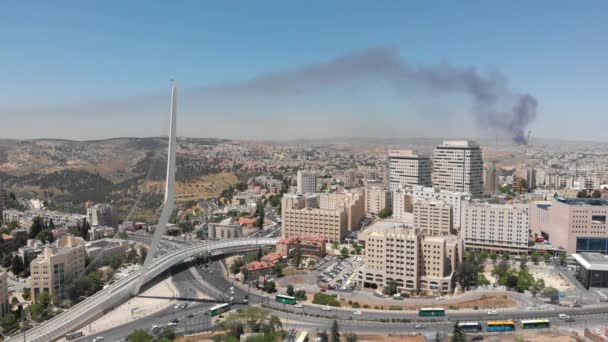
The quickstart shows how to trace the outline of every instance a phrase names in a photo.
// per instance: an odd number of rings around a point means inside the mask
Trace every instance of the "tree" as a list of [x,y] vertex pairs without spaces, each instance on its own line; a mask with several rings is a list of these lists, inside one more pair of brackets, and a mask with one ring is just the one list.
[[545,286],[545,284],[544,279],[540,278],[535,280],[534,281],[530,287],[530,291],[534,297],[539,293],[540,293],[544,290]]
[[358,336],[354,333],[349,332],[345,334],[345,336],[346,342],[357,342],[358,340]]
[[346,258],[350,255],[349,254],[348,248],[344,247],[343,247],[340,252],[342,257],[345,258]]
[[30,228],[29,238],[31,239],[35,239],[38,234],[44,229],[46,229],[46,224],[45,226],[44,222],[40,216],[36,216],[33,220],[32,224]]
[[397,285],[396,281],[392,280],[391,280],[387,282],[387,284],[384,289],[384,293],[387,295],[393,296],[394,295],[397,293]]
[[587,198],[589,197],[586,189],[583,189],[577,193],[577,198]]
[[273,269],[274,274],[278,277],[283,277],[283,266],[280,264],[278,264],[274,266]]
[[48,308],[50,304],[50,296],[48,292],[44,291],[40,293],[38,297],[37,302],[41,304],[44,308]]
[[531,260],[532,261],[534,265],[538,265],[539,263],[540,256],[538,252],[537,251],[533,251],[530,256]]
[[274,331],[279,331],[281,328],[282,330],[282,323],[279,317],[276,316],[272,314],[268,321],[268,325],[271,330]]
[[561,265],[563,266],[566,262],[566,260],[567,258],[565,253],[561,253],[559,256],[559,260]]
[[265,216],[264,205],[263,207],[262,201],[258,201],[256,204],[258,215],[257,225],[260,230],[263,229]]
[[391,208],[384,208],[378,212],[378,217],[383,218],[387,218],[393,215]]
[[[525,270],[527,268],[527,264],[528,258],[526,256],[522,256],[520,260],[520,269]],[[536,264],[538,264],[537,262]]]
[[249,280],[249,271],[246,267],[242,267],[241,269],[241,273],[243,276],[243,280],[245,281]]
[[340,335],[339,326],[337,320],[334,320],[332,324],[331,333],[331,342],[340,342]]
[[295,293],[293,285],[289,284],[291,285],[288,285],[286,291],[288,296],[294,296]]
[[337,250],[339,247],[339,243],[340,245],[339,241],[333,241],[332,244],[332,248],[333,250]]
[[16,327],[17,319],[17,318],[14,314],[9,312],[9,313],[4,316],[0,322],[0,326],[1,325],[4,332],[10,331],[12,329]]
[[55,229],[55,226],[52,218],[51,220],[50,218],[49,222],[48,229],[52,230]]
[[456,322],[454,326],[454,327],[451,339],[449,340],[452,342],[467,342],[466,336],[462,330],[461,329],[458,322]]
[[295,292],[295,298],[298,300],[305,300],[307,299],[306,292],[305,290],[299,290]]
[[51,243],[55,240],[52,232],[50,229],[46,228],[47,229],[44,229],[37,234],[35,238],[38,240],[39,240],[44,243]]
[[548,253],[546,251],[543,255],[544,262],[547,263],[550,261],[551,257],[552,256]]
[[134,331],[129,335],[126,338],[128,342],[150,342],[154,339],[153,338],[149,333],[144,330],[139,329]]
[[147,247],[140,247],[140,253],[139,264],[142,265],[143,265],[147,256],[147,251],[148,251]]
[[506,275],[504,283],[508,288],[513,288],[517,287],[517,286],[519,279],[517,275],[512,272],[510,272]]
[[556,288],[550,287],[546,287],[543,292],[543,296],[549,298],[550,298],[551,303],[555,304],[559,303],[559,292]]
[[508,253],[504,252],[503,254],[502,252],[501,258],[506,261],[509,261],[510,259],[510,255]]
[[241,270],[245,264],[245,262],[242,258],[238,258],[230,265],[229,269],[232,274],[237,274],[242,271]]
[[299,243],[296,246],[293,256],[292,261],[296,268],[299,269],[302,261],[302,252]]
[[261,261],[261,259],[263,256],[263,254],[261,246],[259,246],[257,253],[256,261],[257,259],[257,261]]
[[496,262],[498,258],[498,257],[497,253],[493,252],[490,253],[490,258],[494,264],[495,262],[496,264]]
[[594,198],[601,198],[601,194],[600,190],[597,190],[597,189],[593,191],[591,197]]
[[12,260],[11,263],[11,270],[14,275],[17,276],[26,269],[20,257],[16,255],[15,255]]
[[266,283],[264,286],[264,291],[268,293],[272,293],[276,292],[276,285],[274,281],[268,281],[270,282],[266,282]]
[[459,266],[459,271],[458,269],[459,277],[459,282],[462,288],[466,288],[467,287],[476,285],[477,277],[478,277],[479,267],[474,263],[476,262],[470,259],[474,258],[469,256],[468,254],[467,256],[462,262]]

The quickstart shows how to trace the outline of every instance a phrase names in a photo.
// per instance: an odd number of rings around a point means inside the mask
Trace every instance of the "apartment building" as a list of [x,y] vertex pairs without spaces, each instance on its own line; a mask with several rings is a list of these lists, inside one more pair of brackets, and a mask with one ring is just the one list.
[[[94,263],[98,265],[102,264],[104,260],[114,257],[124,257],[131,246],[128,240],[105,238],[85,243],[85,251],[91,263]],[[131,244],[135,244],[132,240]]]
[[403,189],[399,189],[392,191],[392,202],[393,218],[401,221],[405,223],[413,223],[413,201],[414,203],[413,196],[411,190]]
[[38,255],[30,264],[30,269],[31,273],[30,282],[31,295],[32,301],[36,301],[41,292],[48,292],[52,300],[55,304],[61,302],[65,297],[65,281],[67,277],[80,275],[84,271],[85,265],[85,244],[82,238],[71,235],[66,235],[56,241],[52,247],[45,247],[42,254]]
[[88,207],[86,215],[87,221],[91,226],[106,226],[116,228],[118,227],[118,222],[116,209],[112,205],[108,204],[95,204],[95,205]]
[[322,257],[326,254],[326,238],[322,236],[301,236],[303,237],[284,238],[279,240],[276,245],[276,251],[282,255],[288,255],[289,251],[299,247],[302,254],[307,255]]
[[428,291],[438,293],[450,293],[454,288],[453,275],[459,264],[461,259],[462,248],[456,236],[433,237],[424,235],[422,230],[396,222],[386,221],[380,221],[365,230],[362,237],[366,247],[365,252],[364,262],[358,271],[358,281],[363,287],[380,289],[386,286],[390,281],[395,281],[399,290],[410,291]]
[[472,141],[444,141],[442,145],[437,146],[434,151],[432,179],[433,179],[433,187],[443,190],[468,193],[475,198],[479,198],[483,193],[483,161],[481,149],[478,144]]
[[389,189],[392,191],[402,188],[407,188],[415,185],[430,186],[432,185],[431,173],[432,166],[429,158],[417,155],[412,150],[388,150],[389,184],[390,182]]
[[463,224],[461,228],[461,235],[467,250],[480,250],[500,253],[527,254],[528,250],[529,232],[529,204],[490,204],[476,200],[465,202],[463,210]]
[[318,194],[318,208],[328,210],[337,210],[343,207],[346,211],[347,219],[347,228],[349,231],[356,230],[365,216],[365,192],[363,188],[350,190],[349,192],[325,193]]
[[3,270],[0,270],[0,319],[10,312],[9,292],[8,287],[8,279],[7,272]]
[[431,200],[427,201],[418,201],[413,204],[414,227],[422,229],[425,235],[434,236],[444,236],[454,233],[452,230],[453,225],[452,208],[448,203],[440,200]]
[[555,197],[548,205],[546,202],[534,203],[531,208],[534,218],[532,232],[544,237],[555,247],[565,249],[569,254],[576,253],[597,253],[608,254],[608,226],[606,220],[608,213],[608,200],[592,198],[571,198]]
[[305,205],[306,201],[304,196],[296,194],[285,194],[282,199],[282,237],[285,238],[311,235],[324,236],[330,241],[341,241],[348,230],[348,211],[345,205],[336,206],[336,209],[325,209],[309,207]]
[[301,194],[312,193],[317,193],[317,176],[315,172],[298,170],[297,175],[297,193]]
[[453,229],[459,230],[461,226],[462,202],[470,199],[471,198],[470,194],[461,192],[455,192],[444,190],[440,190],[433,187],[414,186],[412,192],[413,200],[414,202],[421,201],[438,200],[443,201],[450,205],[452,209]]
[[378,214],[382,209],[388,208],[392,209],[392,202],[391,193],[392,192],[381,186],[369,186],[366,188],[365,199],[366,204],[365,207],[367,213],[374,214]]

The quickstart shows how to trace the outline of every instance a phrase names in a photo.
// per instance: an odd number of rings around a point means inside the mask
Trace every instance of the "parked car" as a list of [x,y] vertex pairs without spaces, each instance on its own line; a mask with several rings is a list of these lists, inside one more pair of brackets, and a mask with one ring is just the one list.
[[325,306],[321,309],[324,311],[331,311],[332,310],[331,307],[327,306]]
[[499,313],[495,310],[490,310],[489,312],[488,310],[488,315],[496,315]]

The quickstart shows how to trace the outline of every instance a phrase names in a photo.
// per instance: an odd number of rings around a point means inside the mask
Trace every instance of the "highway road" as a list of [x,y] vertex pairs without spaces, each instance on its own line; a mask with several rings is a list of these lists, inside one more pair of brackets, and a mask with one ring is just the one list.
[[[245,291],[235,286],[235,304],[232,309],[237,309],[246,305],[241,302],[248,295],[250,304],[261,303],[273,309],[282,320],[284,328],[288,330],[292,328],[311,331],[329,330],[334,319],[338,321],[343,331],[351,331],[363,334],[407,334],[422,333],[430,336],[438,332],[446,334],[451,332],[456,321],[476,321],[483,322],[487,320],[533,318],[531,317],[549,318],[554,326],[580,330],[586,327],[598,327],[603,323],[608,322],[608,311],[604,308],[581,308],[580,312],[571,313],[576,320],[575,322],[566,322],[557,318],[558,313],[569,312],[568,309],[556,311],[555,315],[545,312],[513,312],[490,316],[485,313],[471,313],[448,311],[446,318],[428,319],[420,318],[414,313],[378,311],[374,310],[367,311],[362,315],[353,315],[354,310],[346,309],[334,309],[329,312],[320,310],[318,306],[308,305],[299,308],[274,302],[274,296],[263,296]],[[180,311],[169,309],[78,341],[91,341],[93,337],[101,335],[108,341],[117,341],[125,337],[135,329],[150,329],[154,324],[165,325],[174,318],[180,319],[175,332],[192,331],[203,331],[212,328],[209,319],[200,313],[213,304],[193,302],[186,310]],[[228,301],[228,288],[233,284],[224,277],[225,270],[219,262],[212,262],[208,268],[194,267],[173,275],[173,280],[182,297],[186,297],[194,289],[213,294],[215,298],[221,301]],[[416,324],[423,326],[417,329]],[[193,317],[187,317],[192,313]]]
[[[136,271],[76,305],[57,316],[27,331],[25,335],[19,334],[11,337],[7,341],[19,341],[44,342],[53,341],[63,336],[67,333],[77,330],[130,298],[130,291],[137,283],[140,271]],[[252,239],[247,238],[224,241],[203,243],[172,251],[154,260],[145,276],[145,283],[177,264],[209,251],[214,255],[221,255],[241,250],[246,250],[261,246],[274,245],[277,240],[264,238]]]

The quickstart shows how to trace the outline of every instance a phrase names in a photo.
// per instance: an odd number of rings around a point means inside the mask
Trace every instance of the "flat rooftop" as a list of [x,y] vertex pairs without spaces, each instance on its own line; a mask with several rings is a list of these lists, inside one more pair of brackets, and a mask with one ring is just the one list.
[[608,200],[606,199],[592,198],[570,198],[556,197],[555,200],[562,203],[569,205],[586,206],[608,206]]
[[587,270],[594,271],[608,271],[608,255],[604,255],[599,253],[581,253],[577,254],[573,254],[572,257],[583,267]]

